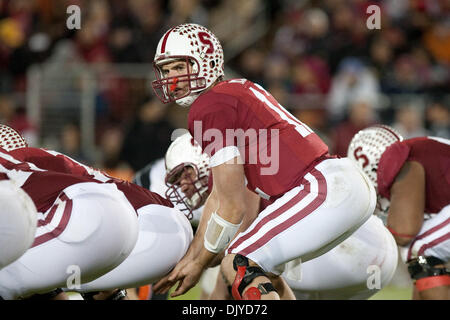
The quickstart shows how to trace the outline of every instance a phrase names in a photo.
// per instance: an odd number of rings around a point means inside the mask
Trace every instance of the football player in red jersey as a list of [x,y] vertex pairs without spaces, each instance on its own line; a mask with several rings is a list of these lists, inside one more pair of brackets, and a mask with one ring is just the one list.
[[[177,282],[178,286],[172,295],[180,295],[195,285],[203,271],[218,254],[226,249],[226,255],[221,264],[221,272],[231,287],[234,299],[279,299],[283,289],[274,287],[287,262],[297,258],[307,261],[323,254],[343,241],[370,218],[375,208],[376,195],[372,185],[359,168],[349,159],[338,159],[329,155],[327,146],[310,128],[296,119],[260,86],[245,79],[223,80],[224,72],[223,52],[219,41],[207,28],[194,24],[183,24],[170,29],[160,40],[154,60],[156,79],[153,83],[154,92],[165,103],[174,101],[183,106],[189,106],[188,127],[191,134],[209,156],[214,184],[205,206],[198,230],[187,254],[169,275],[156,284],[155,289],[164,292]],[[237,233],[247,210],[246,203],[246,187],[270,203],[243,232]]]
[[[296,261],[290,262],[282,276],[293,291],[297,299],[366,299],[373,295],[390,282],[396,269],[398,259],[396,242],[393,237],[378,217],[372,216],[346,240],[328,252],[316,258],[303,263]],[[209,157],[202,152],[200,147],[193,139],[188,132],[173,141],[165,155],[166,171],[166,180],[169,187],[167,194],[173,203],[179,205],[197,220],[202,215],[196,211],[203,211],[203,205],[212,188],[212,179],[209,179]],[[204,294],[200,299],[227,299],[232,298],[218,273],[218,268],[207,268],[199,282]],[[252,205],[256,213],[264,209],[269,203],[257,196],[252,199],[257,202]],[[248,206],[252,200],[246,198]]]
[[[118,266],[129,255],[135,244],[137,237],[138,226],[135,212],[121,191],[113,184],[99,183],[90,178],[51,171],[43,169],[12,154],[15,150],[0,149],[0,182],[11,181],[28,195],[36,209],[36,222],[32,245],[20,258],[0,270],[0,298],[9,299],[28,298],[37,294],[46,294],[42,298],[55,298],[61,292],[54,289],[66,286],[70,275],[75,274],[74,285],[93,280]],[[1,208],[8,204],[8,199],[2,198]],[[20,198],[13,198],[9,201],[20,201]],[[16,150],[29,149],[24,147]],[[27,201],[22,199],[24,206]],[[3,148],[9,145],[1,144]]]
[[[97,298],[107,298],[116,299],[123,298],[123,290],[116,289],[149,283],[157,280],[173,268],[185,253],[192,238],[192,229],[183,214],[174,208],[170,202],[158,195],[136,185],[109,176],[99,171],[83,165],[58,152],[35,148],[30,148],[15,142],[23,139],[16,133],[0,138],[0,146],[9,150],[0,149],[0,169],[5,178],[12,179],[30,196],[36,206],[38,218],[36,234],[32,247],[20,258],[0,271],[0,296],[6,299],[24,297],[71,285],[68,291],[91,292],[103,291]],[[80,283],[73,284],[66,281],[69,277],[65,270],[74,266],[79,267]],[[0,132],[10,129],[0,126]]]
[[422,137],[405,140],[391,127],[380,125],[367,128],[359,132],[353,137],[348,150],[348,156],[356,161],[370,178],[376,187],[378,198],[377,212],[382,216],[400,248],[402,260],[408,264],[408,269],[412,278],[415,282],[415,298],[424,299],[450,299],[450,274],[445,265],[449,263],[450,255],[450,140],[434,137]]

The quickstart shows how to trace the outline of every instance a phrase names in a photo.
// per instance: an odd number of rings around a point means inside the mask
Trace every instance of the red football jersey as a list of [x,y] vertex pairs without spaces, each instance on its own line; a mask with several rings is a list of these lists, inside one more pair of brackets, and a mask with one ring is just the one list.
[[426,194],[425,213],[438,213],[444,207],[450,203],[450,141],[445,139],[440,138],[420,137],[397,142],[387,148],[381,157],[377,172],[377,180],[379,193],[384,197],[390,199],[390,189],[396,177],[403,165],[407,161],[417,161],[425,168]]
[[249,190],[253,190],[265,198],[278,196],[299,185],[303,177],[313,165],[328,154],[328,147],[309,127],[302,123],[281,106],[271,95],[260,86],[245,79],[235,79],[227,81],[223,81],[199,96],[191,106],[188,118],[189,131],[202,147],[203,151],[211,156],[211,166],[219,165],[239,154],[242,159]]
[[48,210],[60,194],[62,190],[76,183],[89,182],[99,182],[87,177],[79,176],[63,173],[47,171],[40,168],[31,163],[21,161],[12,156],[2,149],[0,149],[0,172],[3,172],[2,178],[8,177],[13,179],[18,182],[22,189],[30,196],[39,212],[44,212]]
[[[171,202],[157,194],[139,186],[122,180],[111,177],[99,171],[83,165],[64,155],[56,152],[35,148],[21,148],[8,152],[2,150],[3,158],[0,154],[0,163],[10,170],[15,169],[27,172],[31,170],[32,174],[26,179],[22,187],[30,196],[36,204],[38,211],[43,212],[48,209],[62,190],[67,187],[73,184],[83,182],[97,182],[116,183],[117,188],[123,192],[135,210],[149,204],[156,204],[173,207]],[[8,160],[5,154],[11,156],[15,163]]]

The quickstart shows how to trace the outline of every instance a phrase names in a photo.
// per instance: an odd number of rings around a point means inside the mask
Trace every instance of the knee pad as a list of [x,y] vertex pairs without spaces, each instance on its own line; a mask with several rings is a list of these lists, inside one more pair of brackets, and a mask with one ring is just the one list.
[[445,268],[437,268],[434,266],[441,264],[445,264],[443,261],[435,257],[429,257],[419,256],[418,258],[413,260],[408,263],[408,270],[410,274],[412,279],[415,280],[415,285],[419,292],[421,291],[429,289],[440,286],[450,285],[450,272]]
[[266,276],[265,272],[259,267],[253,266],[249,266],[247,258],[237,253],[233,261],[233,267],[235,271],[237,271],[235,279],[232,285],[231,292],[234,299],[239,300],[260,300],[262,294],[266,294],[272,291],[276,291],[271,282],[267,283],[259,284],[258,287],[250,287],[243,296],[242,293],[245,289],[256,277],[261,276]]

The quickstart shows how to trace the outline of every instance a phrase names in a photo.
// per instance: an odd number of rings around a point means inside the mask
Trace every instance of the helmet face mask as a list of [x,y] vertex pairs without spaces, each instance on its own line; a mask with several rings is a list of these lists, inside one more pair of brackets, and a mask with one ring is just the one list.
[[[182,163],[167,173],[165,182],[168,187],[166,194],[166,198],[172,202],[172,203],[181,205],[180,212],[181,210],[190,221],[193,217],[193,213],[192,211],[197,209],[203,205],[207,197],[209,173],[208,174],[200,172],[195,164],[189,163]],[[184,176],[183,173],[187,168],[192,168],[195,173],[195,177],[188,175]],[[188,185],[189,193],[181,191],[185,185]]]
[[[199,77],[198,68],[198,62],[187,56],[173,56],[167,62],[167,59],[154,60],[153,64],[154,70],[157,79],[152,82],[152,88],[157,96],[163,103],[167,103],[187,97],[192,93],[206,88],[206,81],[204,77]],[[183,62],[187,67],[187,73],[177,76],[165,77],[162,69],[164,65],[169,64],[175,62]],[[178,84],[187,83],[187,85],[181,87],[187,91],[181,96],[175,96],[175,90]]]
[[193,210],[197,209],[203,205],[209,194],[209,179],[210,175],[209,160],[209,156],[203,152],[200,146],[192,137],[189,133],[185,133],[174,140],[167,150],[165,157],[166,173],[165,182],[168,187],[166,194],[166,198],[175,204],[180,204],[181,211],[191,220],[193,216]]
[[[183,24],[172,28],[165,33],[158,44],[153,64],[156,78],[152,83],[153,90],[159,99],[164,103],[175,101],[178,104],[184,106],[190,106],[202,91],[208,88],[224,75],[224,62],[223,51],[220,43],[213,33],[204,27],[196,24]],[[186,74],[181,74],[175,77],[166,78],[161,69],[163,65],[170,63],[176,61],[184,61],[191,69],[187,70]],[[173,95],[173,87],[181,82],[187,83],[187,91],[181,96]]]

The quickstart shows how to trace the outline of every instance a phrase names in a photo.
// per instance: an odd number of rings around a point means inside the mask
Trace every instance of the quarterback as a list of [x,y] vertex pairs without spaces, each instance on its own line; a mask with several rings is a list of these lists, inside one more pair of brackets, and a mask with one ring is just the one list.
[[[383,224],[380,218],[373,215],[347,239],[333,249],[322,255],[306,262],[296,261],[289,262],[282,276],[292,290],[297,299],[366,299],[373,295],[390,282],[396,269],[398,259],[396,242],[393,237]],[[168,149],[165,156],[167,171],[166,178],[170,191],[167,192],[174,203],[185,207],[185,212],[200,206],[201,211],[212,186],[212,179],[209,179],[209,163],[208,158],[194,141],[190,134],[186,133],[175,140]],[[202,290],[212,299],[227,299],[231,298],[226,286],[221,282],[222,277],[217,277],[218,268],[208,268],[203,274],[200,283]],[[261,212],[268,202],[256,196],[254,206]],[[372,271],[374,281],[370,283]],[[248,206],[251,200],[246,198]]]
[[[338,159],[329,155],[327,146],[310,128],[296,119],[286,110],[263,88],[245,79],[224,80],[224,63],[223,52],[219,41],[207,28],[193,24],[185,24],[169,29],[160,40],[154,60],[156,79],[153,83],[154,92],[165,103],[174,101],[183,106],[189,106],[188,127],[191,134],[210,158],[210,165],[214,182],[212,190],[206,202],[197,232],[188,252],[171,273],[156,284],[154,289],[165,292],[178,281],[178,286],[172,295],[177,296],[192,288],[198,281],[202,273],[218,254],[225,250],[226,255],[221,263],[221,274],[232,288],[232,294],[235,299],[278,299],[285,293],[293,295],[276,285],[288,262],[297,258],[308,261],[325,253],[343,241],[370,218],[375,209],[376,195],[373,186],[360,169],[349,158]],[[242,231],[238,232],[246,212],[246,187],[271,203]],[[272,155],[270,164],[265,159],[264,155]],[[236,135],[229,139],[230,132]]]

